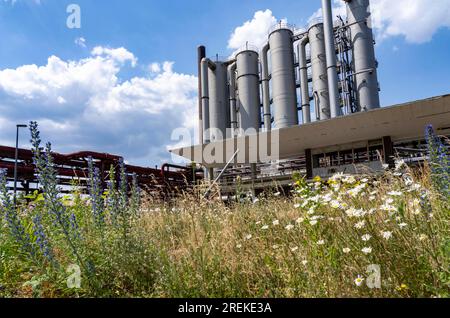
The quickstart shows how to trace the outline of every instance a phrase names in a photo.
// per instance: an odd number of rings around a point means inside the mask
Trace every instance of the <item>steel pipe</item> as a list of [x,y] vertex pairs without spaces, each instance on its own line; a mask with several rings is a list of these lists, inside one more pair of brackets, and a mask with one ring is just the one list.
[[310,108],[311,108],[309,92],[308,77],[308,71],[306,53],[306,46],[309,42],[309,38],[306,34],[299,42],[297,46],[297,52],[299,63],[299,75],[301,88],[300,93],[301,91],[302,112],[303,116],[303,124],[310,123],[311,121],[311,112]]

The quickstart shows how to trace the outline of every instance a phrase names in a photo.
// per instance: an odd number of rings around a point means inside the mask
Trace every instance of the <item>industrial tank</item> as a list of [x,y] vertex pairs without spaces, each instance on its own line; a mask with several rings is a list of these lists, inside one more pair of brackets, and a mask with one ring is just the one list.
[[312,75],[313,96],[316,110],[316,119],[321,120],[330,119],[330,108],[328,86],[327,70],[323,23],[314,23],[309,29],[308,33],[310,46]]
[[239,95],[238,94],[239,116],[239,129],[246,131],[250,128],[254,128],[254,132],[258,132],[261,125],[260,99],[259,82],[259,55],[256,51],[250,50],[245,50],[236,54],[237,74],[237,84]]
[[209,117],[211,134],[210,138],[211,142],[227,138],[227,128],[231,127],[230,118],[229,95],[227,83],[227,68],[228,64],[224,62],[214,62],[215,66],[212,70],[212,68],[208,68],[209,92]]
[[371,27],[371,22],[369,4],[369,0],[352,0],[347,2],[347,10],[348,24],[350,25],[351,41],[353,44],[353,68],[356,91],[359,108],[362,111],[378,108],[380,107],[379,91],[376,64],[373,35]]
[[292,43],[293,33],[289,28],[279,27],[271,32],[269,36],[269,41],[271,58],[272,90],[274,125],[275,128],[283,128],[299,124],[298,123],[297,98],[296,94],[295,71],[294,64],[293,41]]

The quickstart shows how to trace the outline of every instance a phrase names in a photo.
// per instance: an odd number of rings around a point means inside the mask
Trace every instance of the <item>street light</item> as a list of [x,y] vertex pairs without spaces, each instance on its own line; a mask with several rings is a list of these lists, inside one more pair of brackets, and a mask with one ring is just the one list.
[[27,125],[23,125],[18,124],[20,125],[16,125],[16,140],[15,157],[14,176],[14,204],[16,204],[16,200],[17,184],[17,179],[18,161],[18,151],[19,133],[19,129],[22,128],[27,128]]

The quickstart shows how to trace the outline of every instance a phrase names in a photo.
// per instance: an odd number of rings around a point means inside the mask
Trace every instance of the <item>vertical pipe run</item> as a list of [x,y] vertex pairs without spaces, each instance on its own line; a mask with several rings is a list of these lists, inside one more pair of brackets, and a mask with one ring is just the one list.
[[206,56],[206,50],[205,46],[199,46],[198,49],[198,115],[199,123],[198,132],[199,144],[202,145],[204,141],[203,134],[203,126],[202,93],[202,71],[201,67],[202,61]]
[[235,132],[237,128],[237,123],[236,94],[236,69],[237,67],[236,62],[228,66],[229,89],[230,95],[229,99],[230,101],[230,116],[232,133],[232,137],[236,136],[235,135]]
[[206,144],[210,142],[209,127],[210,129],[209,102],[209,87],[208,76],[209,68],[212,63],[209,59],[203,58],[201,62],[201,92],[202,114],[202,119],[203,143]]
[[328,81],[329,93],[330,107],[331,117],[334,118],[340,116],[340,112],[339,93],[338,84],[337,65],[335,44],[334,35],[333,24],[332,11],[331,0],[322,0],[322,5],[324,25],[324,34],[326,53],[327,67]]
[[268,42],[262,49],[261,54],[262,76],[261,75],[262,81],[263,105],[263,109],[264,125],[265,131],[271,131],[271,119],[272,121],[271,114],[270,103],[269,82],[269,78],[268,55],[268,50],[271,48]]
[[309,123],[311,122],[310,99],[309,93],[307,65],[306,50],[306,45],[309,41],[309,38],[306,34],[299,42],[297,48],[297,53],[299,61],[299,74],[301,89],[302,112],[303,116],[303,124]]

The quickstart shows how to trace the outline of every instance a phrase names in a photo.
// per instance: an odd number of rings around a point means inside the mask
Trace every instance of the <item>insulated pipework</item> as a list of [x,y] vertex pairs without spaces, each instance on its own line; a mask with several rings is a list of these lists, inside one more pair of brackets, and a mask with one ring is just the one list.
[[302,112],[303,118],[303,124],[310,123],[311,121],[311,114],[310,107],[311,109],[310,101],[308,79],[308,72],[306,52],[306,46],[309,42],[309,38],[306,34],[299,42],[297,46],[297,52],[299,63],[299,74],[301,89]]
[[236,67],[237,69],[236,61],[228,66],[229,89],[230,96],[229,101],[230,99],[230,117],[231,121],[232,137],[234,137],[235,136],[235,132],[237,128],[237,116],[236,99],[237,101],[236,94]]
[[202,66],[201,68],[202,61],[206,56],[206,50],[205,46],[199,46],[198,49],[198,103],[199,101],[198,110],[198,114],[199,124],[198,129],[199,127],[199,134],[198,136],[199,140],[199,144],[203,144],[204,140],[203,131],[204,127],[203,126],[203,117],[202,94]]
[[208,73],[210,67],[214,68],[215,67],[214,63],[207,58],[203,58],[201,61],[201,94],[202,112],[203,126],[202,124],[203,142],[206,144],[210,142],[210,135],[209,131],[210,125],[210,120],[209,116],[210,112],[209,105],[209,88]]
[[270,102],[269,83],[269,75],[268,56],[268,52],[270,48],[269,42],[262,48],[261,55],[261,62],[262,74],[261,78],[262,82],[263,107],[264,127],[266,131],[271,131],[271,119],[272,121],[271,114]]

